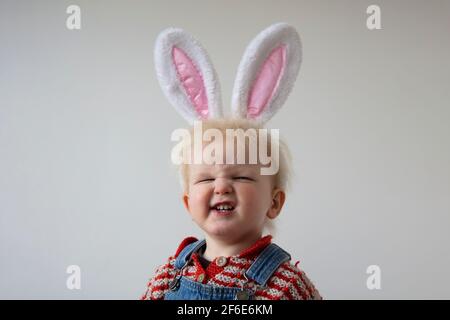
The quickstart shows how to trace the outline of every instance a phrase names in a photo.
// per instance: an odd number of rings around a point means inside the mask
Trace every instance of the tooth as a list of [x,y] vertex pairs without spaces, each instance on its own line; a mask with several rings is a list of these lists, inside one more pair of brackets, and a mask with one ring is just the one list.
[[233,206],[229,205],[218,205],[214,208],[216,208],[216,210],[232,210],[233,208]]

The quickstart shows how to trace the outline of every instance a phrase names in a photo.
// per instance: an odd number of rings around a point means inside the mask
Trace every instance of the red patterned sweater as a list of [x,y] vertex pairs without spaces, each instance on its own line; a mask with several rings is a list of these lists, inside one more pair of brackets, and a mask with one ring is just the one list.
[[[191,262],[183,271],[183,276],[195,281],[214,286],[231,287],[241,287],[245,280],[243,275],[263,249],[271,243],[272,236],[268,235],[257,241],[254,245],[235,256],[227,257],[224,264],[223,258],[218,264],[216,259],[211,262],[205,270],[201,264],[197,253],[193,253]],[[255,299],[266,300],[297,300],[314,299],[321,300],[322,298],[315,287],[302,270],[297,267],[298,262],[295,265],[288,261],[280,266],[272,276],[264,287],[260,286],[255,282],[251,280],[246,286],[255,290]],[[188,237],[181,242],[174,256],[169,257],[167,263],[157,268],[155,274],[148,283],[146,291],[141,298],[143,300],[157,300],[164,299],[164,295],[169,289],[169,285],[176,275],[176,271],[174,264],[177,256],[187,245],[198,240],[193,237]]]

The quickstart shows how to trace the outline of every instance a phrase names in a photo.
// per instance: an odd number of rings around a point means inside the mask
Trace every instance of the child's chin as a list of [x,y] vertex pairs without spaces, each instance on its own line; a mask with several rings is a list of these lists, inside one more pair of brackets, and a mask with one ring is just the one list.
[[215,222],[205,228],[207,233],[212,236],[222,237],[225,236],[231,236],[236,233],[237,229],[237,227],[235,223],[231,223],[230,221],[227,221],[223,222]]

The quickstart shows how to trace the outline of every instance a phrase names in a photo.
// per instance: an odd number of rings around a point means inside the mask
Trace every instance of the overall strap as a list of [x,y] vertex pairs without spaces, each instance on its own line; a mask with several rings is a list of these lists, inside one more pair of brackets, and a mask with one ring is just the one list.
[[198,240],[186,246],[180,253],[176,259],[175,264],[175,268],[178,269],[182,269],[187,263],[190,259],[191,255],[202,247],[206,242],[205,240]]
[[260,285],[264,286],[273,274],[279,267],[283,263],[290,260],[291,258],[290,254],[275,244],[271,243],[263,250],[250,267],[245,274],[248,278],[254,280]]

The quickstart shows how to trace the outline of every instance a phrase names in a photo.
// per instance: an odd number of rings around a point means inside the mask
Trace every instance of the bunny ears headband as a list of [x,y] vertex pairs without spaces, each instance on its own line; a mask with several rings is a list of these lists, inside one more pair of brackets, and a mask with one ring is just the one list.
[[[294,84],[300,67],[302,55],[300,37],[294,28],[285,23],[277,23],[264,30],[251,41],[246,50],[240,63],[234,85],[231,107],[232,115],[237,118],[250,119],[264,124],[282,107]],[[220,87],[217,75],[207,53],[197,40],[181,29],[170,28],[161,32],[156,40],[155,51],[155,66],[159,82],[165,95],[178,112],[191,124],[198,120],[213,119],[219,119],[223,117],[223,112]]]

